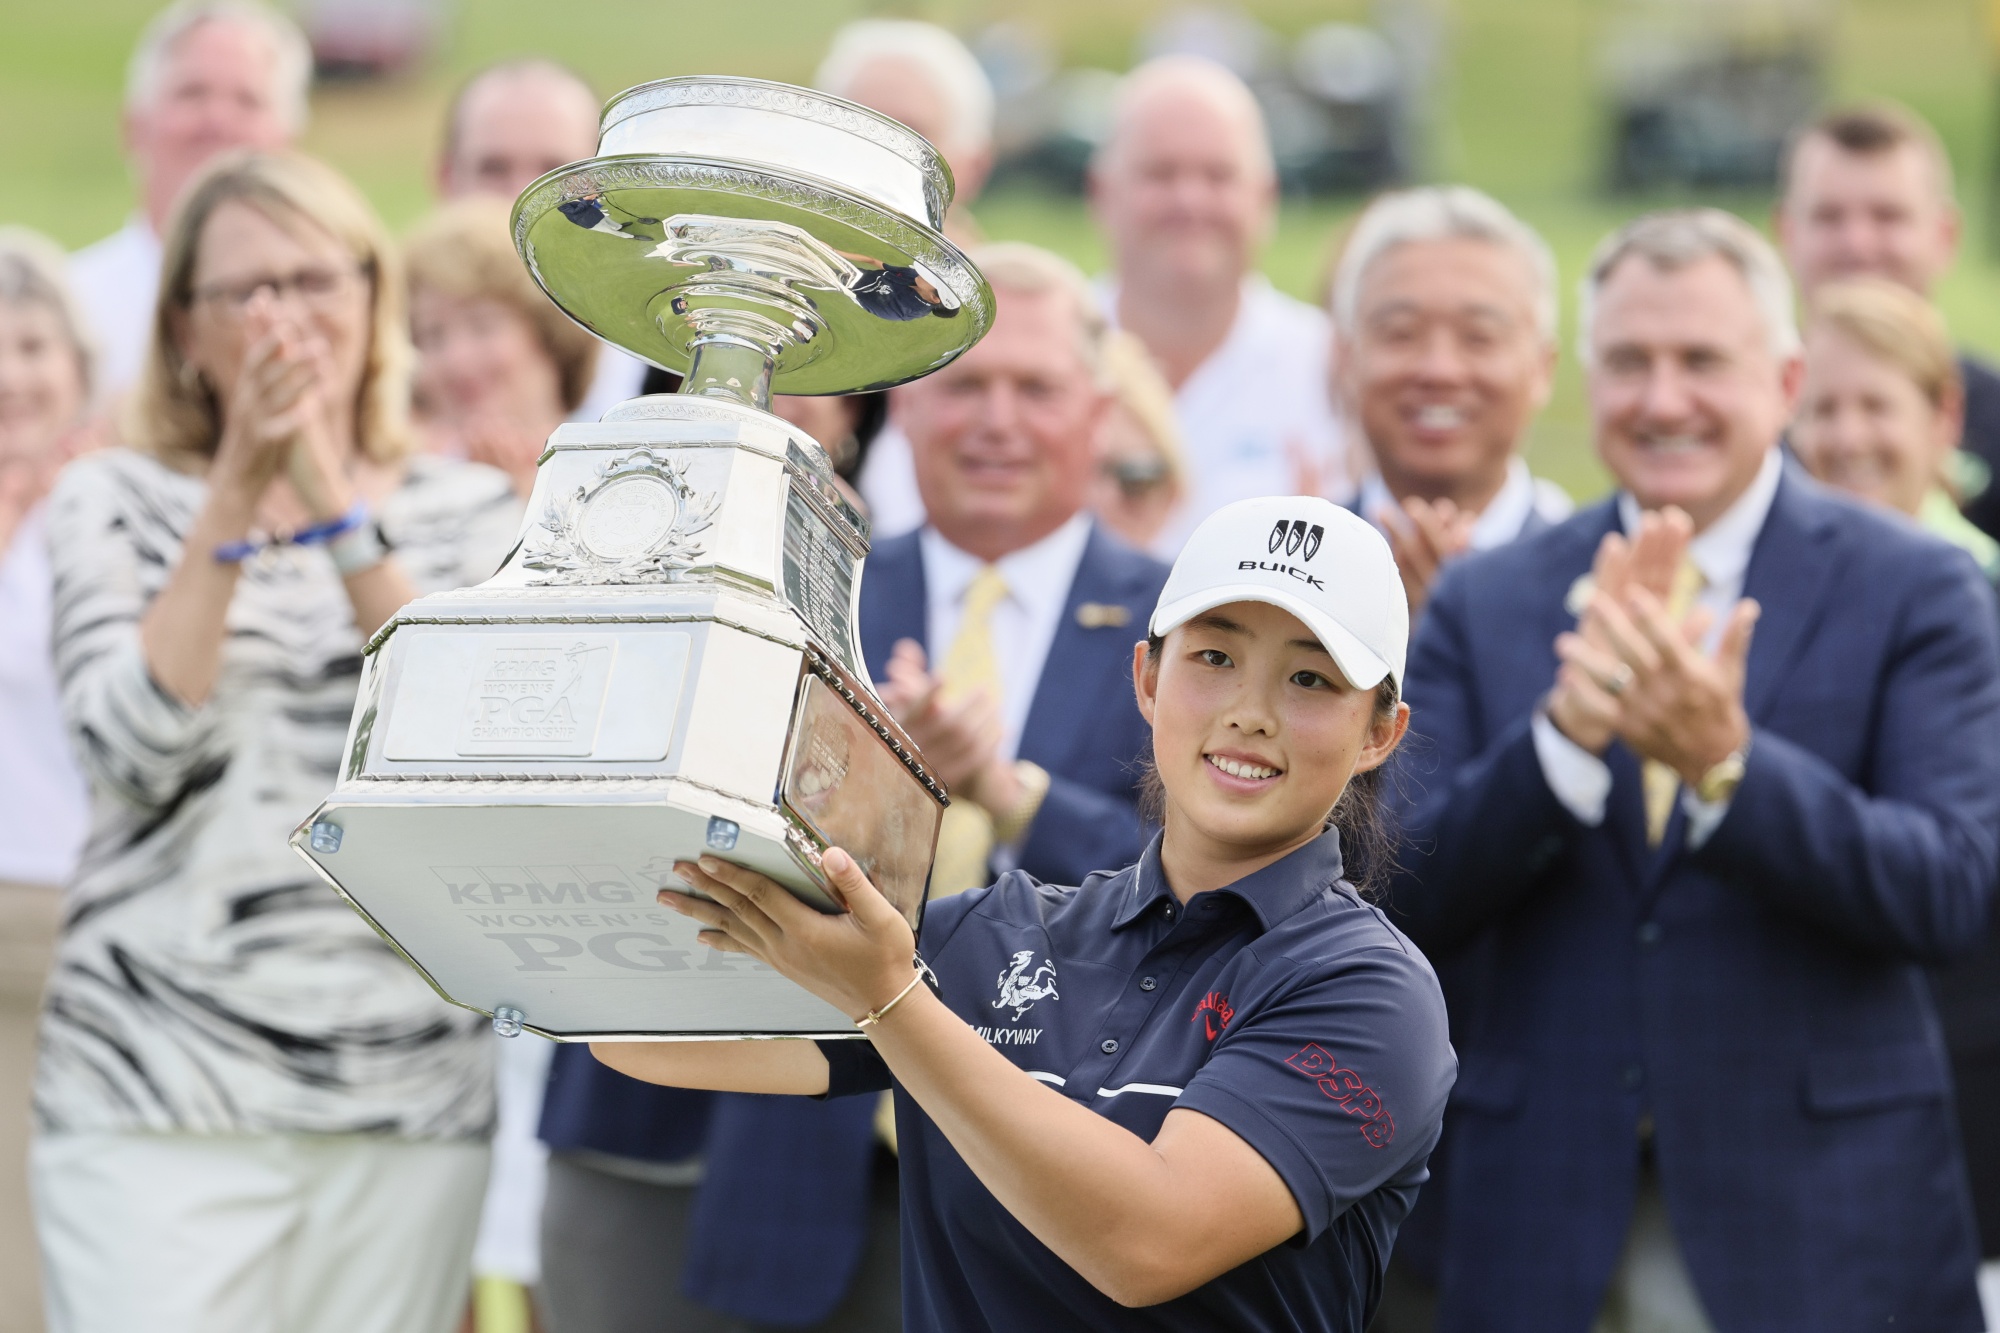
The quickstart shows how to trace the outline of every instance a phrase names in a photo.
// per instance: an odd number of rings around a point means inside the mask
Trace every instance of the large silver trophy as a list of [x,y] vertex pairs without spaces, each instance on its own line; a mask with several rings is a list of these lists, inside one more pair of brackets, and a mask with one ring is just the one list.
[[743,79],[679,78],[634,87],[607,105],[598,156],[543,176],[514,207],[514,242],[538,282],[568,314],[600,336],[684,377],[682,393],[636,399],[550,437],[516,549],[486,584],[412,602],[368,642],[361,690],[336,791],[294,835],[294,846],[449,1000],[493,1016],[497,1029],[559,1038],[857,1035],[847,1017],[756,962],[699,946],[694,924],[654,902],[675,861],[712,851],[761,870],[812,903],[833,910],[817,860],[826,846],[844,846],[916,927],[946,795],[868,685],[854,628],[867,524],[840,496],[821,445],[767,411],[770,393],[829,394],[887,387],[931,372],[969,347],[991,324],[991,289],[939,230],[953,189],[947,166],[919,135],[862,107],[801,88]]

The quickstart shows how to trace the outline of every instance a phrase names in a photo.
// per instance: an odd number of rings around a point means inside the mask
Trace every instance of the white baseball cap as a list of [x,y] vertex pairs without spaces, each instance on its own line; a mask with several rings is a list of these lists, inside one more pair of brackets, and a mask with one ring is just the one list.
[[1402,686],[1409,628],[1408,604],[1400,573],[1385,538],[1360,516],[1318,497],[1266,497],[1235,502],[1215,512],[1200,524],[1177,557],[1151,620],[1150,633],[1162,636],[1209,610],[1234,602],[1257,601],[1287,610],[1311,630],[1355,689],[1374,689],[1386,675]]

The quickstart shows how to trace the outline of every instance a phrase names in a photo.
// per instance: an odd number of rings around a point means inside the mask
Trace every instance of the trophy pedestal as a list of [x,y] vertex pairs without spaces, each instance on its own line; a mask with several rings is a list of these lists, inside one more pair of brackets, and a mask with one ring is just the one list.
[[842,845],[917,928],[944,794],[865,682],[853,629],[861,534],[811,441],[775,418],[724,402],[674,396],[625,404],[604,423],[561,427],[539,472],[528,535],[488,584],[420,599],[394,617],[371,642],[340,784],[294,837],[294,846],[448,999],[557,1039],[651,1036],[855,1035],[849,1019],[755,961],[699,945],[694,922],[656,903],[657,889],[682,886],[671,866],[710,852],[758,869],[825,911],[837,910],[816,864],[825,846]]

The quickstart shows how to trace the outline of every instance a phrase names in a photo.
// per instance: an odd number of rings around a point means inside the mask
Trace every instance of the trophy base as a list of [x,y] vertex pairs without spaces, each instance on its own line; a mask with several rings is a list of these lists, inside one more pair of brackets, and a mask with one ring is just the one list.
[[859,1036],[847,1017],[752,958],[712,950],[697,940],[698,923],[656,902],[660,887],[686,888],[672,872],[673,862],[715,853],[789,883],[796,894],[831,910],[823,892],[801,875],[788,822],[774,811],[743,803],[726,818],[715,813],[714,794],[670,784],[638,798],[608,792],[556,805],[545,793],[479,791],[479,804],[448,806],[371,793],[329,801],[294,841],[336,888],[447,1000],[489,1015],[508,1015],[522,1029],[556,1040]]

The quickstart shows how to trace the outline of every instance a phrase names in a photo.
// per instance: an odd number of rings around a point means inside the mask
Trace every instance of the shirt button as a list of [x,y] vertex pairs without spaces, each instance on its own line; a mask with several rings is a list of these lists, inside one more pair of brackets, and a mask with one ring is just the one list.
[[1148,976],[1141,979],[1139,983],[1140,989],[1145,992],[1151,992],[1155,990],[1157,985],[1156,977]]
[[1643,947],[1649,948],[1658,944],[1663,936],[1663,927],[1656,921],[1649,920],[1644,922],[1637,928],[1636,937],[1638,944]]
[[1619,1077],[1619,1084],[1622,1089],[1629,1092],[1638,1090],[1642,1086],[1644,1074],[1642,1066],[1636,1063],[1626,1065],[1621,1071]]
[[1120,1047],[1117,1039],[1107,1038],[1100,1044],[1100,1048],[1103,1053],[1109,1055],[1117,1053]]
[[1163,914],[1166,920],[1170,921],[1174,920],[1176,913],[1176,909],[1171,903],[1164,907]]

